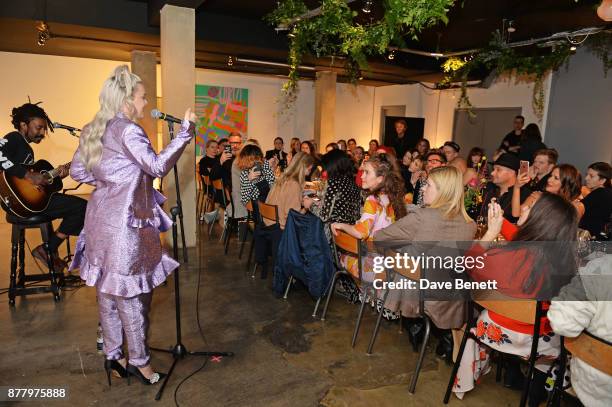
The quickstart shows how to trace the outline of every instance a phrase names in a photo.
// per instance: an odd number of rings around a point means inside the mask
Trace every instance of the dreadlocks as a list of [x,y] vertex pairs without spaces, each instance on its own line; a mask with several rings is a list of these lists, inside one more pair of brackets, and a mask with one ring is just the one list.
[[34,118],[39,118],[43,119],[46,123],[49,129],[53,132],[54,127],[50,119],[44,110],[37,105],[42,102],[39,102],[35,104],[31,103],[27,103],[19,107],[13,108],[11,115],[12,119],[11,121],[15,129],[19,131],[19,125],[21,122],[28,123]]

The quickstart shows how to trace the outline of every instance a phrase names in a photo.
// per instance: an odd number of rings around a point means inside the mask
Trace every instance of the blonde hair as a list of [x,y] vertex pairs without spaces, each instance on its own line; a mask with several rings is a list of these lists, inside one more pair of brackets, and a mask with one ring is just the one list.
[[433,208],[437,208],[443,211],[444,216],[448,219],[454,218],[458,216],[463,216],[467,223],[473,221],[468,215],[465,209],[464,200],[464,191],[461,171],[455,167],[449,166],[433,168],[429,174],[428,178],[432,180],[438,189],[438,194],[429,207]]
[[297,182],[300,186],[304,185],[306,177],[306,171],[308,167],[314,164],[314,158],[310,155],[302,152],[298,152],[292,159],[289,165],[285,170],[280,177],[275,183],[274,187],[281,187],[289,180],[293,180]]
[[137,84],[141,83],[141,79],[136,75],[132,73],[127,65],[121,65],[116,67],[112,74],[104,83],[99,96],[100,110],[97,112],[92,121],[85,126],[81,135],[79,144],[80,158],[88,171],[98,164],[101,158],[103,149],[102,142],[102,138],[109,120],[113,118],[125,106],[135,114],[133,106],[133,93]]

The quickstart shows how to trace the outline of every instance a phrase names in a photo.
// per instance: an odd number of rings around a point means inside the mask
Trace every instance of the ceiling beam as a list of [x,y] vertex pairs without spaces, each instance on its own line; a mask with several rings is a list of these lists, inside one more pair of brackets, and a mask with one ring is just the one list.
[[197,10],[206,0],[148,0],[148,24],[151,26],[160,26],[160,12],[164,5],[172,5],[181,7],[192,8]]

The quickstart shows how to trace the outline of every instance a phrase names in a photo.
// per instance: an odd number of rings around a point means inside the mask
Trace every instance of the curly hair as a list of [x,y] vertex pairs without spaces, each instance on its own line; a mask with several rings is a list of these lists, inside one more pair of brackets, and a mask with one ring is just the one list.
[[22,122],[27,124],[34,118],[39,118],[45,121],[47,128],[53,132],[54,127],[50,119],[45,111],[37,105],[42,102],[35,103],[37,104],[30,103],[26,103],[21,106],[13,108],[11,114],[11,122],[16,130],[19,130],[20,124]]
[[405,188],[403,179],[399,171],[395,157],[389,155],[385,153],[379,153],[364,164],[371,166],[377,176],[383,177],[383,182],[374,190],[369,190],[370,193],[375,194],[385,193],[388,197],[395,214],[395,219],[397,220],[405,216],[407,212],[404,199],[405,193]]

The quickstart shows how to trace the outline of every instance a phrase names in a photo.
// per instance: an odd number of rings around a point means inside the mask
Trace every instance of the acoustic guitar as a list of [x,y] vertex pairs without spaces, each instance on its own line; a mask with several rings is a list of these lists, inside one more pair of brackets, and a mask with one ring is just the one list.
[[0,172],[0,198],[4,206],[17,216],[25,218],[38,214],[46,209],[53,194],[63,189],[63,184],[61,179],[58,175],[63,168],[68,169],[70,166],[70,162],[55,168],[48,162],[44,160],[39,160],[32,164],[21,164],[29,171],[42,174],[47,179],[49,183],[45,185],[36,186],[27,179],[9,175],[4,172]]

